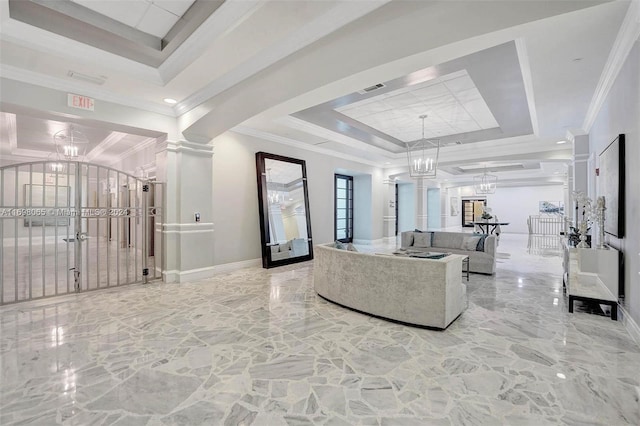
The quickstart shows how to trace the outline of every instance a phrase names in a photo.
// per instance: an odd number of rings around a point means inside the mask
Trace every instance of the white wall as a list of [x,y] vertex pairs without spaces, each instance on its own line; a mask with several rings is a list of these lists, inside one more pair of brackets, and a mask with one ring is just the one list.
[[640,228],[638,220],[640,216],[640,190],[638,186],[640,178],[640,43],[637,40],[604,103],[590,132],[590,151],[597,155],[619,134],[625,134],[626,142],[625,165],[626,169],[625,180],[626,191],[625,210],[625,236],[622,240],[608,236],[609,242],[624,253],[625,270],[624,277],[626,298],[624,306],[636,323],[640,325]]
[[[333,241],[334,235],[334,175],[337,170],[347,170],[371,176],[371,216],[370,239],[379,239],[383,237],[382,204],[384,187],[382,169],[272,142],[229,131],[214,140],[213,179],[214,265],[261,258],[255,153],[261,151],[306,160],[312,235],[313,243],[318,244]],[[357,221],[359,213],[355,212]]]
[[398,183],[398,232],[408,231],[412,231],[416,228],[415,219],[415,184],[411,183]]
[[[353,241],[363,243],[372,240],[372,228],[373,212],[374,208],[372,200],[372,175],[359,175],[353,176],[354,208]],[[340,174],[353,175],[355,173],[341,171]],[[333,215],[333,211],[328,212]],[[323,215],[328,213],[324,212]]]
[[429,188],[427,191],[427,215],[428,229],[432,230],[436,230],[441,228],[441,209],[440,188]]
[[491,208],[491,214],[498,217],[499,221],[504,222],[509,222],[509,226],[501,226],[502,233],[528,233],[527,218],[531,215],[539,215],[539,201],[554,201],[556,202],[564,200],[564,189],[562,185],[551,185],[549,186],[511,187],[497,187],[495,194],[487,194],[487,207]]
[[[444,202],[441,206],[441,211],[443,212],[445,220],[444,227],[446,231],[460,231],[462,228],[461,224],[462,220],[461,199],[463,194],[462,192],[462,188],[458,187],[454,188],[450,188],[440,190],[445,194],[440,200]],[[457,202],[460,207],[458,211],[458,215],[452,215],[451,208],[450,207],[452,198],[457,198]]]

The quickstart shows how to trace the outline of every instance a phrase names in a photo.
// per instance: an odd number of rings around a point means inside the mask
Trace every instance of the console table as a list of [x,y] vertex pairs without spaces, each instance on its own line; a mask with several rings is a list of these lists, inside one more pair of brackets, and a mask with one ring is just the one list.
[[574,309],[573,305],[576,300],[611,306],[611,320],[617,320],[617,311],[619,287],[620,252],[614,248],[604,249],[588,249],[565,247],[564,264],[565,271],[563,282],[563,289],[569,297],[569,312],[572,313]]
[[509,225],[509,223],[507,222],[493,222],[483,221],[480,221],[476,222],[471,222],[471,224],[478,226],[484,234],[494,234],[496,229],[498,225],[503,226]]

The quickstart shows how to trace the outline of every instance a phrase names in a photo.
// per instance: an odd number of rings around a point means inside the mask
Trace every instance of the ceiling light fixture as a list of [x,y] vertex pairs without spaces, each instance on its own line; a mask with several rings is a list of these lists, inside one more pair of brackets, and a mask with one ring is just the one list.
[[565,140],[559,140],[561,141],[557,141],[556,144],[564,144],[568,142]]
[[67,161],[78,161],[85,155],[89,140],[83,133],[75,129],[73,125],[57,132],[53,135],[57,159],[63,156]]
[[497,176],[493,175],[487,173],[485,164],[485,172],[481,175],[477,175],[473,177],[475,193],[478,195],[485,194],[491,194],[495,193],[496,188],[497,184]]
[[[425,120],[428,115],[422,115],[418,117],[422,120],[422,137],[419,141],[411,143],[406,142],[407,156],[410,176],[413,178],[435,178],[437,173],[438,159],[439,155],[440,143],[440,139],[428,140],[424,138],[425,128]],[[435,153],[433,151],[435,147]]]
[[176,100],[172,98],[164,98],[164,101],[165,103],[173,105],[177,103],[177,100]]

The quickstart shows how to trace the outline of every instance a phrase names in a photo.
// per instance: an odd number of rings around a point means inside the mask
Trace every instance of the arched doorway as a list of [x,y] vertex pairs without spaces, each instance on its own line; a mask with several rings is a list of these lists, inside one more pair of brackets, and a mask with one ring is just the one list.
[[145,282],[162,276],[162,235],[159,228],[163,209],[163,185],[101,165],[71,161],[38,161],[0,167],[0,239],[2,243],[0,254],[0,305],[78,292]]

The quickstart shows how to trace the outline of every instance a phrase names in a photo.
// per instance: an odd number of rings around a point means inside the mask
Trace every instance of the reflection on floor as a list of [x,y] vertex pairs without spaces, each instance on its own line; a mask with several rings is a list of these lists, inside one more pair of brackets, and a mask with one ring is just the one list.
[[640,425],[640,350],[619,322],[584,313],[568,314],[562,294],[560,258],[528,254],[526,237],[503,234],[499,247],[500,257],[496,277],[473,274],[468,284],[469,309],[444,332],[411,328],[362,315],[322,300],[313,291],[312,262],[267,270],[250,268],[194,283],[141,285],[0,307],[0,424],[193,425],[269,425],[540,425]]
[[[36,239],[30,248],[27,243],[19,246],[6,246],[2,252],[2,302],[6,303],[74,292],[75,245],[79,243],[73,241],[68,243],[60,236],[57,242],[47,241],[44,245]],[[82,261],[81,286],[83,290],[117,286],[142,281],[142,250],[131,247],[119,247],[118,242],[96,237],[88,239],[81,243]],[[149,257],[148,267],[153,271],[154,265],[153,257]]]

